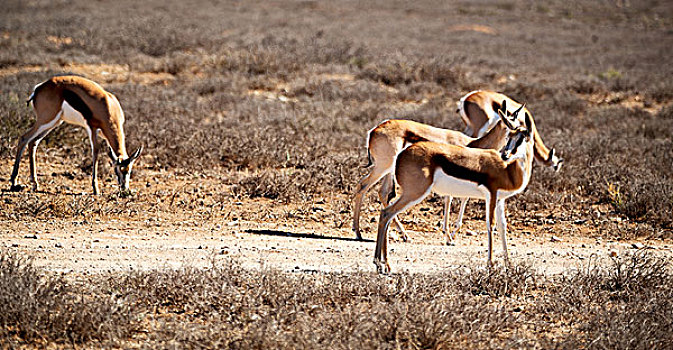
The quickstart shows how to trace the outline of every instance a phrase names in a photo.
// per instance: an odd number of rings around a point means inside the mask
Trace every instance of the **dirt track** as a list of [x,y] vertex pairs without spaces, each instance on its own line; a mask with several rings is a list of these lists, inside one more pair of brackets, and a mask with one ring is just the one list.
[[[249,199],[227,196],[227,175],[216,169],[209,173],[183,175],[140,168],[133,175],[132,186],[137,194],[127,199],[106,196],[117,189],[108,171],[104,171],[101,184],[104,195],[96,197],[90,195],[89,174],[70,165],[50,160],[51,156],[45,155],[38,162],[42,192],[35,193],[27,189],[18,193],[3,191],[0,196],[4,202],[28,210],[41,211],[42,218],[0,221],[0,247],[33,257],[37,265],[73,276],[138,269],[177,268],[181,266],[210,266],[214,260],[233,259],[252,269],[268,268],[296,272],[330,271],[345,272],[374,270],[373,257],[379,205],[372,193],[366,201],[362,219],[364,242],[356,241],[351,230],[351,215],[347,196],[320,199],[311,203],[286,203],[265,199]],[[531,217],[508,216],[508,249],[512,258],[532,264],[541,272],[553,274],[588,264],[608,262],[611,255],[623,255],[641,247],[673,257],[673,245],[669,240],[612,241],[604,234],[620,228],[637,229],[638,224],[601,212],[599,205],[594,214],[580,211],[560,213],[534,212]],[[393,272],[430,272],[454,268],[474,260],[485,266],[487,248],[481,206],[469,210],[456,246],[444,246],[445,239],[436,225],[439,221],[440,201],[426,201],[400,217],[409,231],[409,243],[391,240],[389,258]],[[92,219],[78,214],[72,219],[54,217],[60,207],[71,207],[89,214],[97,205],[103,213],[114,207],[125,207],[127,214],[96,214]],[[499,238],[494,236],[495,261],[502,261]],[[27,201],[34,201],[37,208],[21,205]],[[2,168],[10,169],[10,162],[3,162]],[[27,164],[23,164],[22,174],[27,175]],[[29,180],[24,176],[21,183],[28,184]],[[55,218],[46,221],[45,214]],[[397,233],[391,228],[391,238]]]
[[[243,266],[258,269],[269,268],[296,272],[373,270],[372,258],[375,242],[370,238],[364,242],[354,241],[348,229],[335,230],[315,225],[302,227],[241,221],[199,224],[192,221],[178,223],[101,221],[93,222],[76,222],[53,221],[25,223],[12,227],[6,222],[0,223],[0,245],[29,256],[34,256],[36,264],[63,273],[87,274],[134,269],[176,268],[185,265],[206,267],[216,260],[228,258],[240,261]],[[521,232],[515,228],[508,240],[510,254],[515,259],[524,259],[546,273],[557,273],[586,264],[607,261],[609,255],[620,254],[637,249],[644,244],[637,242],[612,242],[599,239],[577,238],[555,241],[550,234],[535,235]],[[430,272],[453,268],[471,260],[486,261],[486,236],[469,231],[469,235],[462,235],[455,247],[442,246],[443,238],[440,234],[414,232],[410,233],[410,242],[392,241],[389,258],[393,271]],[[650,241],[645,248],[673,256],[670,244]],[[496,259],[501,259],[499,242],[495,241]],[[480,226],[480,222],[475,220],[467,223],[468,227]]]

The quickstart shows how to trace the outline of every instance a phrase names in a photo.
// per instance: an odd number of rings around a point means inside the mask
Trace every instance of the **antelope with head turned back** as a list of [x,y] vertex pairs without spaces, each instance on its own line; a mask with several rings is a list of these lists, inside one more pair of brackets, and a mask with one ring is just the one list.
[[[379,194],[379,198],[385,207],[395,197],[393,174],[395,158],[405,147],[420,141],[429,141],[478,148],[500,149],[504,145],[507,134],[507,128],[496,121],[495,126],[479,138],[474,138],[457,131],[438,128],[416,122],[405,120],[386,120],[368,132],[367,143],[369,162],[372,166],[368,174],[359,181],[353,201],[353,229],[358,239],[362,239],[359,226],[359,221],[362,203],[364,196],[370,188],[383,178]],[[462,226],[462,220],[467,202],[466,198],[461,199],[460,210],[452,231],[447,230],[452,197],[447,197],[444,204],[444,217],[442,223],[442,230],[446,237],[448,245],[452,245],[454,236]],[[407,241],[406,232],[397,218],[393,222],[400,233],[402,240]],[[505,99],[500,105],[503,112],[507,110],[507,103]],[[514,111],[514,115],[519,115],[519,111],[526,107],[519,105],[519,110]]]
[[27,144],[29,148],[30,172],[34,190],[39,190],[36,171],[35,155],[38,144],[46,135],[63,122],[84,127],[88,134],[91,145],[93,162],[92,179],[93,193],[98,195],[97,168],[98,155],[100,150],[97,140],[99,130],[109,145],[109,153],[114,162],[114,168],[121,191],[128,191],[131,171],[134,163],[142,151],[142,145],[129,157],[126,151],[124,129],[124,114],[117,98],[93,81],[77,76],[55,76],[35,86],[26,104],[32,103],[36,116],[36,122],[19,140],[16,157],[10,181],[12,190],[19,190],[16,180],[22,155]]
[[[546,166],[554,169],[554,171],[559,171],[563,163],[563,159],[557,156],[554,147],[550,150],[544,143],[537,130],[537,128],[530,112],[525,106],[503,94],[492,91],[482,90],[477,90],[469,93],[462,97],[458,103],[458,112],[466,126],[464,133],[473,137],[479,137],[486,134],[500,119],[499,111],[504,111],[506,115],[519,115],[519,122],[523,123],[522,115],[531,115],[532,128],[531,130],[534,143],[534,154],[537,161]],[[458,216],[453,225],[453,230],[447,240],[447,244],[452,244],[454,235],[461,229],[464,212],[468,201],[465,197],[461,202]],[[446,197],[445,208],[450,207],[452,199],[452,197]],[[444,226],[447,226],[446,217],[449,211],[446,211]],[[525,113],[517,113],[522,107]]]
[[432,142],[421,142],[413,144],[401,152],[397,157],[395,165],[395,178],[401,189],[401,194],[394,202],[382,210],[379,221],[374,262],[378,271],[386,273],[390,271],[387,259],[387,233],[390,222],[399,213],[420,202],[432,192],[450,196],[485,199],[487,203],[486,223],[488,238],[488,264],[492,264],[492,223],[494,214],[503,246],[505,261],[508,262],[506,243],[505,199],[523,191],[530,180],[533,160],[532,123],[530,115],[526,113],[523,126],[515,127],[505,116],[501,116],[502,122],[510,129],[505,147],[500,151],[489,149],[478,149]]
[[[464,133],[473,137],[479,137],[488,132],[499,119],[498,111],[504,109],[508,114],[512,114],[512,111],[520,108],[522,104],[501,93],[485,90],[477,90],[469,93],[462,97],[458,103],[458,113],[466,126]],[[533,123],[531,132],[534,139],[534,148],[536,160],[548,167],[552,167],[556,171],[560,170],[563,163],[563,159],[557,156],[554,147],[550,150],[544,143],[538,132],[534,122]],[[525,114],[531,114],[529,110],[524,107],[524,113],[519,114],[520,118]],[[521,118],[520,122],[524,122]]]
[[[480,140],[467,136],[461,132],[433,127],[425,124],[407,120],[386,120],[368,132],[367,147],[369,162],[368,166],[372,166],[368,174],[359,181],[353,201],[353,229],[358,239],[362,239],[359,227],[359,220],[363,198],[370,188],[383,178],[379,194],[379,198],[385,207],[389,202],[395,196],[393,174],[395,158],[405,147],[420,141],[430,141],[450,144],[463,145],[473,144],[473,147],[488,148],[499,148],[503,146],[506,135],[506,127],[502,125],[497,126]],[[395,218],[394,222],[403,240],[407,240],[405,230],[399,221]],[[446,216],[445,214],[444,228],[446,234]]]

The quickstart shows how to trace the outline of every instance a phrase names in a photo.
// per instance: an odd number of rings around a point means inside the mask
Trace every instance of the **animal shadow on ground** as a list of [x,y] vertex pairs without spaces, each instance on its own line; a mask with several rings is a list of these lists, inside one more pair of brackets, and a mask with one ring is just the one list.
[[317,235],[310,233],[297,233],[279,230],[259,229],[248,229],[243,232],[254,234],[285,237],[297,238],[318,239],[336,240],[347,241],[370,242],[374,242],[374,240],[368,239],[358,240],[355,238],[328,236]]

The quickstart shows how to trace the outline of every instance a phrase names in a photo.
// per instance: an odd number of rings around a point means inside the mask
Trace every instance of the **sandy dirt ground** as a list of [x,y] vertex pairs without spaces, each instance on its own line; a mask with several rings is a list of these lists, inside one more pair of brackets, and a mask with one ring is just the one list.
[[[70,218],[30,219],[26,214],[15,220],[0,220],[0,249],[32,257],[36,265],[74,277],[84,275],[143,269],[179,268],[183,266],[209,267],[216,261],[232,260],[252,269],[277,269],[290,272],[337,272],[374,271],[373,257],[379,204],[370,196],[362,216],[363,241],[355,240],[351,227],[348,197],[321,200],[306,207],[306,203],[281,203],[266,199],[224,198],[212,218],[204,217],[200,211],[222,192],[226,192],[222,172],[182,175],[139,168],[133,176],[135,214],[126,216],[100,215],[91,218],[81,215]],[[598,218],[589,213],[562,214],[548,220],[550,214],[534,212],[530,218],[508,217],[508,251],[513,261],[530,263],[540,272],[553,274],[610,261],[610,257],[621,256],[643,249],[673,257],[673,242],[658,239],[614,240],[606,238],[604,222],[616,225],[635,225],[605,214]],[[408,230],[409,242],[398,241],[396,231],[390,230],[389,261],[393,272],[429,273],[455,268],[475,261],[486,266],[487,242],[483,218],[467,216],[455,246],[446,246],[444,236],[437,226],[441,204],[423,202],[401,217]],[[19,193],[2,190],[0,197],[7,211],[22,208],[21,201],[31,200],[48,205],[83,202],[87,205],[116,205],[117,198],[90,195],[90,175],[65,163],[64,159],[44,155],[38,169],[42,192],[34,193],[27,189]],[[117,190],[113,180],[103,172],[101,182],[103,194]],[[494,236],[495,262],[502,262],[502,250],[499,237]],[[27,184],[27,164],[22,164],[22,183]],[[178,201],[187,208],[193,203],[196,209],[181,210]],[[154,202],[170,202],[172,206],[156,206]],[[5,161],[2,168],[11,169],[10,161]],[[1,183],[8,183],[8,178],[0,178]]]
[[[0,222],[0,247],[35,258],[35,263],[48,269],[67,274],[82,275],[138,269],[178,268],[182,266],[206,267],[219,260],[232,259],[247,267],[257,269],[271,268],[291,272],[346,272],[375,270],[372,262],[375,243],[373,233],[365,234],[365,241],[356,241],[348,229],[331,229],[317,225],[288,224],[265,224],[241,220],[222,222],[180,222],[92,221],[65,221],[56,220],[17,223]],[[524,260],[536,267],[538,271],[552,274],[608,261],[611,256],[625,255],[638,249],[648,249],[659,254],[673,256],[672,246],[669,242],[655,241],[611,241],[599,238],[562,238],[547,234],[533,234],[513,227],[508,238],[508,248],[511,258],[516,261]],[[482,232],[465,228],[455,246],[446,246],[440,232],[409,232],[410,242],[391,241],[389,259],[394,272],[426,273],[455,268],[471,261],[481,261],[485,266],[486,252],[486,235]],[[496,259],[502,260],[499,240],[494,240]],[[478,220],[470,220],[465,226],[474,227],[481,224]]]

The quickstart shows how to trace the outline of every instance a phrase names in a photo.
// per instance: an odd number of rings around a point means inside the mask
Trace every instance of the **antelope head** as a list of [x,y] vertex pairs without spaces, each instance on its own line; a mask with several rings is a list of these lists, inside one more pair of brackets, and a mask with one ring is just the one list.
[[510,131],[507,143],[501,152],[501,157],[503,161],[507,161],[514,157],[516,158],[524,156],[525,154],[520,146],[531,141],[531,136],[532,122],[528,113],[525,113],[524,126],[515,126],[513,122],[519,120],[518,115],[524,109],[525,105],[524,104],[512,114],[513,118],[511,120],[503,114],[502,109],[498,111],[501,119],[505,125]]
[[130,176],[132,169],[134,163],[140,155],[143,149],[143,146],[140,146],[131,156],[125,159],[121,159],[117,157],[111,147],[108,148],[110,158],[114,161],[114,168],[118,183],[122,192],[125,192],[129,190],[129,186]]

